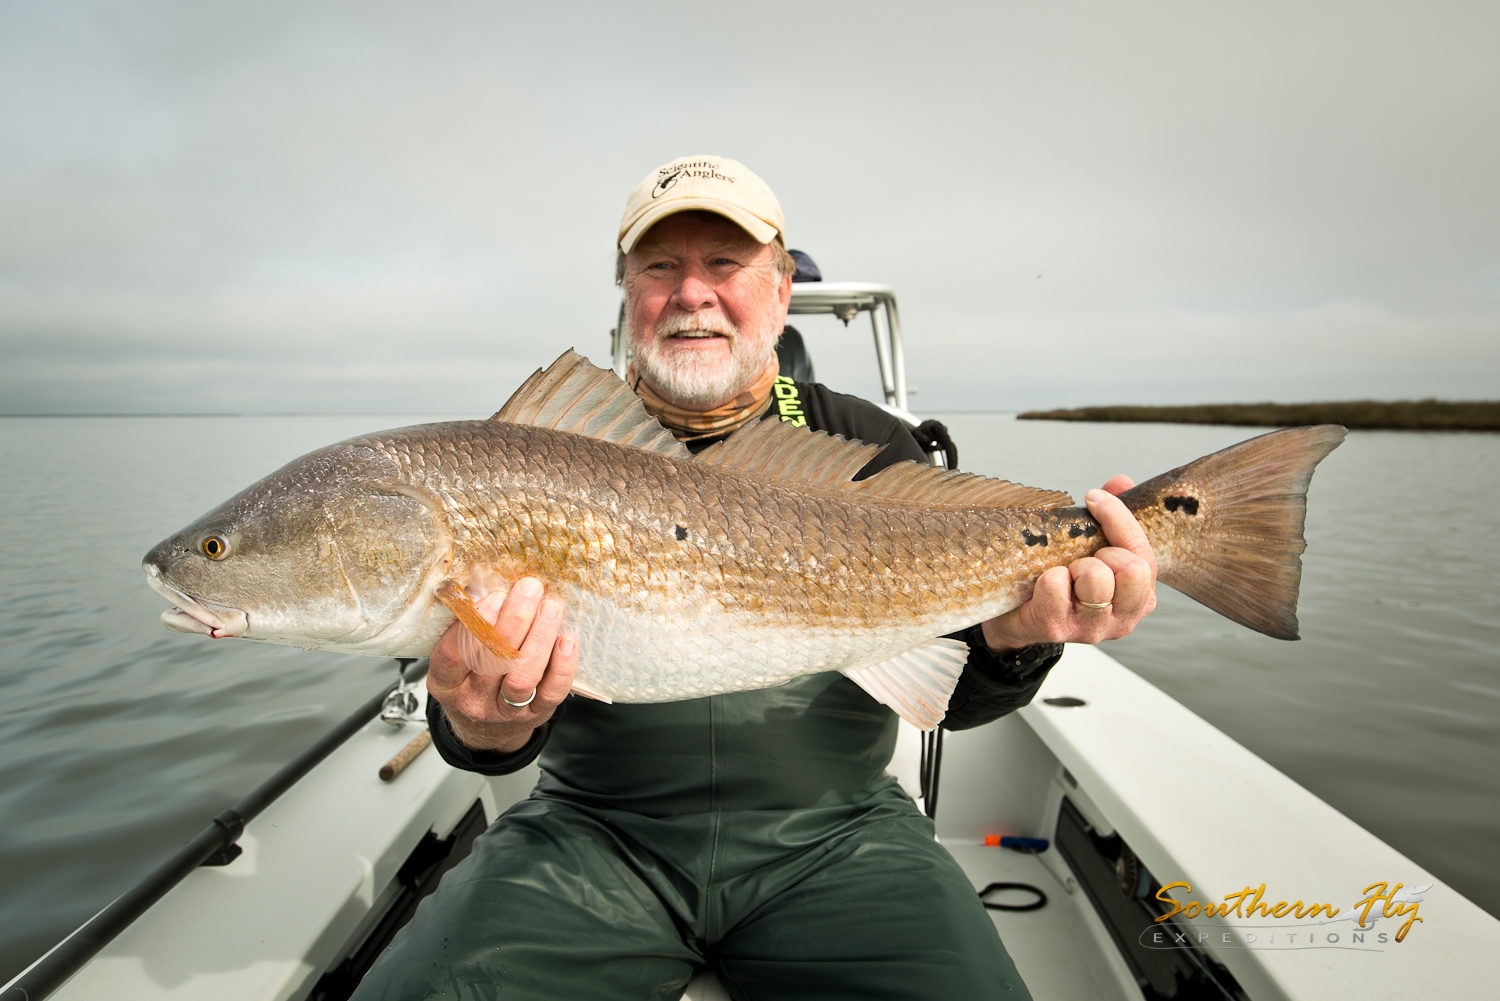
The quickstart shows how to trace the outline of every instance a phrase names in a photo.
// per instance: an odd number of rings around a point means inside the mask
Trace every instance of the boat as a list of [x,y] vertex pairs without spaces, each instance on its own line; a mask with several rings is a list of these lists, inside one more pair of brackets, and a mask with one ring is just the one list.
[[[1023,978],[1037,1001],[1234,999],[1238,1001],[1479,997],[1494,990],[1487,958],[1500,951],[1500,921],[1096,647],[1069,646],[1030,706],[985,727],[928,738],[904,723],[891,771],[935,821],[937,836],[972,878]],[[537,766],[500,778],[459,772],[420,748],[424,735],[422,663],[401,661],[396,680],[240,803],[224,811],[172,858],[0,990],[0,1001],[139,999],[143,1001],[336,1001],[348,995],[394,934],[493,820],[532,789]],[[896,293],[887,285],[830,282],[793,285],[791,315],[831,314],[847,324],[868,312],[887,410],[912,424]],[[725,1001],[729,996],[706,969],[687,986],[683,1001]],[[627,363],[619,326],[610,335],[616,371]],[[789,349],[783,369],[809,362]]]

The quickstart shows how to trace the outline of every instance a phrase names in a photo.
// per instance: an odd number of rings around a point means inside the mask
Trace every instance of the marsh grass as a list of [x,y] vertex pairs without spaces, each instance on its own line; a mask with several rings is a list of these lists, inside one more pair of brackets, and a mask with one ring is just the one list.
[[1371,429],[1500,431],[1500,401],[1448,401],[1429,399],[1397,402],[1357,401],[1296,404],[1213,404],[1182,406],[1105,406],[1026,412],[1017,415],[1020,420],[1054,420],[1099,422],[1144,422],[1262,426],[1293,426],[1319,424],[1340,424],[1351,429]]

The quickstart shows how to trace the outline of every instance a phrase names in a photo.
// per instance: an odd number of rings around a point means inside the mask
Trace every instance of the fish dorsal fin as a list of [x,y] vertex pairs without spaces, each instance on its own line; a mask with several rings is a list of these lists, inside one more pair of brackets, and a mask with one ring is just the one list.
[[863,494],[928,506],[1014,508],[1036,509],[1072,505],[1072,497],[1065,492],[1030,487],[966,472],[954,471],[908,461],[886,468],[868,479],[848,484],[846,488]]
[[1066,493],[1027,487],[970,473],[949,471],[908,461],[894,465],[864,481],[854,482],[850,479],[886,446],[872,445],[819,431],[813,432],[772,418],[748,426],[699,453],[694,460],[757,476],[795,481],[800,486],[853,491],[872,496],[930,506],[963,507],[1045,508],[1072,504],[1072,498]]
[[545,370],[535,372],[490,419],[572,433],[681,458],[691,458],[691,454],[673,435],[645,410],[643,403],[612,370],[598,368],[570,348]]
[[853,475],[884,449],[884,445],[869,445],[820,431],[810,432],[774,418],[753,423],[699,453],[695,458],[696,462],[724,467],[748,474],[792,480],[804,486],[820,486],[837,489],[846,485]]
[[573,433],[758,476],[791,480],[802,486],[855,491],[865,495],[931,506],[1043,508],[1071,504],[1070,495],[909,462],[899,463],[866,480],[854,483],[851,478],[885,448],[818,431],[814,432],[773,419],[756,422],[694,456],[646,411],[641,401],[612,370],[598,368],[570,349],[546,369],[535,372],[490,419]]

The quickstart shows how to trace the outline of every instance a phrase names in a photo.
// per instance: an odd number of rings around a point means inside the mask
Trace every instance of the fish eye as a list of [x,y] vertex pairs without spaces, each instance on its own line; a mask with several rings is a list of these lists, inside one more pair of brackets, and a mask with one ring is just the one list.
[[229,555],[230,547],[228,542],[222,535],[208,535],[200,544],[203,554],[212,560],[222,560]]

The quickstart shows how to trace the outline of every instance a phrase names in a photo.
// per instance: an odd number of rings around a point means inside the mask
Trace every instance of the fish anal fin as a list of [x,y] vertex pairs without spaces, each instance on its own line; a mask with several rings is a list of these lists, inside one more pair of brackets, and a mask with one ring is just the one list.
[[537,370],[490,419],[499,421],[563,431],[687,459],[692,454],[646,411],[641,401],[612,370],[598,368],[570,349],[545,370]]
[[946,715],[949,701],[968,658],[968,647],[964,642],[937,637],[881,663],[846,670],[842,672],[879,702],[888,706],[903,719],[924,732],[934,729]]
[[478,610],[472,598],[457,582],[447,578],[436,588],[436,595],[455,615],[483,646],[501,660],[517,660],[522,656]]

